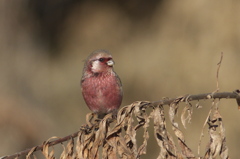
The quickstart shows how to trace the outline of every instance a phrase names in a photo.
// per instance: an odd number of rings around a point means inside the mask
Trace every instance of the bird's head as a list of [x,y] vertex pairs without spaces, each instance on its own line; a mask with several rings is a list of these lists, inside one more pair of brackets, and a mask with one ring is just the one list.
[[94,51],[88,58],[85,63],[84,72],[92,73],[95,74],[104,73],[108,73],[112,71],[113,69],[114,62],[111,55],[108,51],[104,50],[96,50],[98,51]]

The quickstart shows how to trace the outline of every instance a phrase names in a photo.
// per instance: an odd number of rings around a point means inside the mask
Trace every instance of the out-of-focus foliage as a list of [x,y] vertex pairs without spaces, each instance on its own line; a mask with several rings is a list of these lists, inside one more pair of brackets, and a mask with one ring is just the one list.
[[[0,5],[0,140],[0,152],[1,156],[14,153],[39,144],[51,136],[64,136],[78,130],[85,121],[85,116],[89,111],[82,98],[79,84],[83,66],[83,60],[94,50],[103,48],[111,51],[116,62],[115,69],[121,78],[123,84],[124,96],[123,106],[138,100],[155,101],[164,97],[174,97],[179,95],[203,93],[212,91],[215,87],[216,62],[218,62],[220,53],[225,53],[219,76],[219,84],[221,91],[231,91],[239,87],[240,73],[239,69],[240,49],[239,45],[240,29],[240,2],[235,0],[226,1],[222,0],[217,2],[204,0],[194,2],[189,0],[179,1],[147,1],[148,5],[139,1],[121,1],[90,2],[61,0],[57,1],[37,0],[32,1],[28,0],[1,0]],[[238,146],[240,142],[238,122],[231,122],[240,120],[239,112],[230,108],[232,102],[221,101],[224,106],[219,108],[226,123],[226,136],[228,140],[229,152],[232,158],[239,158]],[[194,114],[193,122],[201,123],[205,117],[207,110],[203,108],[199,113]],[[197,129],[199,128],[196,123],[187,128],[192,133],[185,138],[198,138]],[[149,154],[156,156],[159,152],[155,149],[149,149]],[[148,143],[156,146],[150,136]],[[189,140],[190,148],[196,143]]]

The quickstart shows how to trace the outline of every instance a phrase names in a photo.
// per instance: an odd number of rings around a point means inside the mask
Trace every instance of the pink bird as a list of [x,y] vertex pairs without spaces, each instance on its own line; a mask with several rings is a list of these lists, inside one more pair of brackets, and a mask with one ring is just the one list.
[[81,83],[83,97],[89,109],[95,113],[97,113],[99,118],[103,118],[107,114],[112,112],[115,116],[121,104],[123,95],[122,90],[122,85],[118,75],[114,72],[113,68],[114,62],[111,55],[108,51],[104,50],[97,50],[92,53],[89,56],[86,60],[84,65]]

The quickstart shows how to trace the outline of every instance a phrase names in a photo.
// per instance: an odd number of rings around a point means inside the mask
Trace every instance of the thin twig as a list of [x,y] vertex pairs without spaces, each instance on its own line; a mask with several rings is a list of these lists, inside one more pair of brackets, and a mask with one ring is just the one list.
[[[16,154],[6,156],[0,157],[0,159],[13,159],[17,157],[24,156],[22,155],[27,155],[30,151],[34,149],[33,153],[34,152],[44,149],[43,148],[43,146],[44,144],[40,145],[39,145],[25,150],[20,152],[14,153]],[[80,131],[76,132],[70,135],[66,136],[62,138],[60,138],[56,140],[49,142],[49,144],[47,145],[51,146],[67,141],[72,138],[78,137],[77,136],[79,132]]]
[[218,92],[220,90],[219,85],[219,72],[222,61],[223,57],[223,52],[221,52],[221,56],[220,60],[217,65],[218,65],[216,77],[216,82],[217,80],[216,84],[217,83],[216,87],[217,87],[215,91],[212,93]]
[[[195,95],[190,95],[182,96],[181,102],[186,102],[186,100],[190,101],[206,99],[213,99],[220,98],[218,99],[225,98],[231,98],[238,99],[240,95],[240,93],[236,93],[238,90],[231,92],[223,92],[213,93],[215,94],[211,93],[207,93]],[[153,102],[151,103],[155,106],[162,105],[169,105],[175,100],[177,99],[175,98],[169,99],[165,98],[165,99],[158,101]]]

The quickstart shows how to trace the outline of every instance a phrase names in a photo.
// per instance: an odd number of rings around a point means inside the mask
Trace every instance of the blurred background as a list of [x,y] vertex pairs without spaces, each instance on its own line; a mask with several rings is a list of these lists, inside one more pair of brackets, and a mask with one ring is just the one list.
[[[11,154],[40,144],[44,141],[53,136],[63,137],[79,130],[80,126],[85,123],[85,115],[90,112],[81,96],[80,81],[84,60],[95,49],[106,49],[111,52],[115,61],[115,70],[122,80],[124,92],[123,106],[139,100],[155,101],[167,97],[173,98],[181,95],[207,93],[216,90],[216,72],[221,53],[224,54],[219,76],[220,91],[232,91],[240,87],[240,73],[239,69],[240,51],[240,0],[228,0],[210,1],[206,0],[196,1],[187,0],[181,1],[167,0],[169,1],[143,0],[105,1],[57,0],[50,1],[46,0],[1,0],[0,5],[0,139],[0,156]],[[230,158],[238,158],[240,141],[240,113],[237,109],[236,101],[223,99],[220,103],[220,110],[226,129],[227,144],[229,148]],[[201,101],[202,109],[194,109],[192,123],[187,125],[186,140],[196,153],[201,129],[207,115],[211,102]],[[156,158],[160,150],[151,148],[151,143],[148,152],[148,157]],[[204,138],[209,139],[206,130]],[[150,138],[150,143],[155,138]]]

